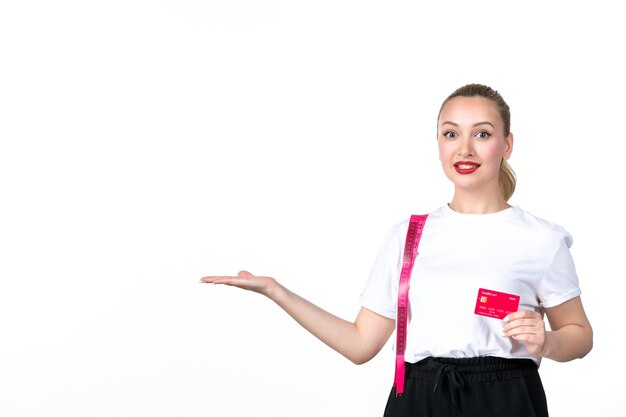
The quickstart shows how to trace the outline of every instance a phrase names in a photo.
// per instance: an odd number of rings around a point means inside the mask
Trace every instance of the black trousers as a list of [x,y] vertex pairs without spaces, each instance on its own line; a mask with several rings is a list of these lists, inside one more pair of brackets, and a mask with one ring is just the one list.
[[396,399],[395,387],[391,392],[383,417],[548,417],[546,398],[536,365],[531,359],[507,359],[494,357],[456,358],[427,358],[415,364],[406,363],[405,395]]

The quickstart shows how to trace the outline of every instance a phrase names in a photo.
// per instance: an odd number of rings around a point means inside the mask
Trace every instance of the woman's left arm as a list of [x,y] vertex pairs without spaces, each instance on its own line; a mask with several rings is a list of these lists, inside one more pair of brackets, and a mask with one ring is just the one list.
[[586,316],[580,297],[576,297],[560,305],[544,309],[550,324],[551,331],[546,331],[542,315],[538,312],[525,310],[509,314],[505,319],[506,324],[503,330],[503,336],[510,337],[523,342],[531,355],[545,357],[560,362],[564,362],[583,357],[591,350],[593,343],[593,335],[592,328]]

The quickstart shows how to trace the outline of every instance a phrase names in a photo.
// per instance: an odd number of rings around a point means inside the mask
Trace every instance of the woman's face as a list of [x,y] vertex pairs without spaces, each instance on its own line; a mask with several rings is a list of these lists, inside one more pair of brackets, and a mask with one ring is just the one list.
[[445,175],[459,188],[466,189],[491,191],[499,189],[499,170],[502,159],[508,159],[512,151],[513,139],[512,133],[505,137],[503,124],[496,105],[489,100],[482,97],[456,97],[452,99],[443,107],[438,122],[438,139],[439,155]]

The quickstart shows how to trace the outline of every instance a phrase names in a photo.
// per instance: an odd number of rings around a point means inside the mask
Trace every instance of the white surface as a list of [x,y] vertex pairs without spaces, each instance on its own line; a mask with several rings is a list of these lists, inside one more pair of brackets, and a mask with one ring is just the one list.
[[369,364],[356,367],[311,337],[271,303],[255,294],[197,283],[202,275],[235,273],[240,269],[275,276],[290,288],[342,317],[352,318],[359,309],[358,299],[386,229],[412,212],[426,212],[450,200],[452,188],[439,167],[435,137],[436,114],[444,97],[463,83],[482,82],[499,90],[512,107],[515,148],[510,162],[520,178],[512,203],[565,226],[574,236],[573,252],[581,282],[584,303],[595,331],[595,348],[585,360],[561,364],[545,360],[541,368],[552,416],[623,415],[620,386],[606,376],[624,372],[618,327],[624,289],[622,204],[624,65],[618,58],[625,32],[614,2],[527,2],[513,6],[502,2],[438,3],[346,1],[136,1],[86,2],[1,2],[0,16],[0,416],[148,416],[380,416],[393,378],[393,358],[389,346]]

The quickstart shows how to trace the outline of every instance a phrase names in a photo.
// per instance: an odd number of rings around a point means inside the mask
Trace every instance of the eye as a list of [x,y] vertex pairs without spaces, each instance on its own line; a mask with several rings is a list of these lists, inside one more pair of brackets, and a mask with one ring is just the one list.
[[457,137],[457,136],[456,132],[452,131],[447,131],[443,133],[443,136],[449,139],[453,139]]
[[491,135],[492,134],[486,131],[480,131],[476,133],[475,136],[476,137],[480,139],[486,139],[490,137]]

